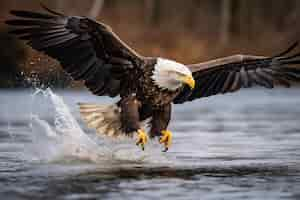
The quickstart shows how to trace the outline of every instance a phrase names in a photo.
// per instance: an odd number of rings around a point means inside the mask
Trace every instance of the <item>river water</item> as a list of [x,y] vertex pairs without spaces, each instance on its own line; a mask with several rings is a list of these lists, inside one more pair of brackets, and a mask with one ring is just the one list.
[[162,148],[156,141],[149,142],[144,153],[137,148],[133,139],[125,139],[118,141],[95,136],[94,130],[87,129],[79,117],[77,102],[86,102],[106,104],[112,103],[110,99],[92,96],[89,92],[77,91],[0,90],[0,199],[143,199],[228,199],[232,200],[239,199],[300,199],[300,89],[257,90],[253,89],[234,94],[213,97],[174,107],[172,121],[170,127],[174,134],[174,144],[168,153],[161,153]]

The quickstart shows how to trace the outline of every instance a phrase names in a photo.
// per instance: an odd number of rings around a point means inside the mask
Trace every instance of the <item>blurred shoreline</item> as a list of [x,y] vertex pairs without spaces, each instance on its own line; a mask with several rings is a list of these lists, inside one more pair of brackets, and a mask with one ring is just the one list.
[[[300,17],[300,2],[295,0],[263,1],[212,0],[189,0],[185,1],[173,0],[145,0],[141,1],[135,0],[124,1],[118,0],[104,0],[101,8],[95,18],[100,21],[110,25],[120,38],[142,55],[164,57],[176,60],[183,63],[196,63],[219,57],[235,54],[251,54],[271,56],[280,52],[298,39],[300,29],[298,25]],[[0,87],[32,87],[32,80],[44,87],[50,86],[63,88],[68,87],[80,88],[82,83],[74,82],[61,70],[58,62],[29,48],[23,43],[8,35],[9,28],[0,22],[0,44],[4,47],[0,51]],[[53,9],[68,15],[88,15],[95,10],[93,6],[98,0],[87,0],[84,4],[78,0],[52,1],[42,0],[43,3]],[[9,9],[24,9],[40,11],[39,1],[31,0],[26,1],[4,0],[0,2],[0,15],[1,21],[10,18]]]

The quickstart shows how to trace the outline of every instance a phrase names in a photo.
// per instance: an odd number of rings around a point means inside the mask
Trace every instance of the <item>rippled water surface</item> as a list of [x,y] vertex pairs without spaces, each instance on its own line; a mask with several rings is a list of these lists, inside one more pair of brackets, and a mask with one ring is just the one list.
[[12,91],[4,90],[0,91],[0,199],[192,199],[271,199],[300,199],[300,89],[278,89],[273,91],[267,90],[248,90],[235,94],[205,99],[179,106],[175,106],[170,127],[174,134],[174,143],[169,153],[161,153],[162,147],[154,140],[147,146],[145,152],[141,152],[129,138],[119,141],[96,137],[94,131],[86,128],[79,118],[76,102],[111,103],[111,99],[92,96],[88,92],[60,91]]

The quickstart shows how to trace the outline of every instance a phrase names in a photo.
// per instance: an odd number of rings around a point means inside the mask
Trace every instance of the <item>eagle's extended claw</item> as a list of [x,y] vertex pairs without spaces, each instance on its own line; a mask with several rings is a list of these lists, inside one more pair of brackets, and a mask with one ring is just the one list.
[[164,144],[165,148],[163,151],[163,152],[167,152],[170,147],[172,143],[172,132],[168,130],[164,130],[160,133],[162,133],[162,136],[159,141],[162,144]]
[[138,139],[136,143],[136,145],[141,145],[142,150],[144,151],[145,147],[145,145],[148,141],[148,136],[144,131],[140,129],[139,131],[138,129]]

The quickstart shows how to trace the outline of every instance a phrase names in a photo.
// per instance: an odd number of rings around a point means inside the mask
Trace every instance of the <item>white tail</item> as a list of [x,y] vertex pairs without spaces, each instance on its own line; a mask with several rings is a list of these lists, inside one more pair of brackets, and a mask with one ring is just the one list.
[[79,103],[80,111],[82,119],[86,122],[89,128],[94,128],[96,129],[98,134],[101,134],[106,135],[112,137],[117,137],[124,134],[122,131],[120,116],[120,108],[116,105],[115,104],[111,105],[102,105],[83,103]]

